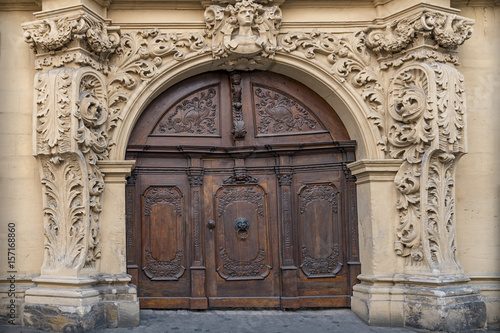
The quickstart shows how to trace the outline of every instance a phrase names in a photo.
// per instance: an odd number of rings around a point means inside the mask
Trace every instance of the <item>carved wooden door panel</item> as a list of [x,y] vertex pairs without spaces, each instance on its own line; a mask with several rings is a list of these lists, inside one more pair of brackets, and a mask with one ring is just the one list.
[[193,77],[169,89],[150,104],[138,121],[129,141],[127,158],[136,159],[136,168],[127,185],[127,267],[133,283],[137,285],[140,303],[142,308],[256,308],[346,307],[350,305],[350,295],[360,270],[358,256],[355,185],[345,165],[354,160],[355,142],[350,140],[342,123],[330,106],[312,91],[299,83],[283,76],[264,72],[233,73],[215,72]]
[[217,168],[224,161],[213,160],[205,162],[205,214],[211,225],[207,225],[206,249],[207,257],[207,294],[209,307],[280,307],[280,278],[279,273],[278,230],[276,210],[276,180],[271,168],[268,172],[245,172],[244,168],[235,168],[225,169],[226,174],[221,174],[222,170]]

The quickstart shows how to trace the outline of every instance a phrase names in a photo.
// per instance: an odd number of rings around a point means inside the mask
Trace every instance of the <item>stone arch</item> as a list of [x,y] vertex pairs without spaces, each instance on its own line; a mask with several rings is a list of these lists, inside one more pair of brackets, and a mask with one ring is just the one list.
[[[343,122],[352,138],[358,142],[357,153],[357,159],[372,159],[383,158],[383,153],[377,145],[379,139],[376,127],[367,119],[368,107],[357,90],[351,85],[334,76],[324,67],[301,58],[284,53],[277,56],[267,70],[288,76],[304,84],[314,90],[334,108]],[[136,122],[148,104],[162,92],[186,78],[205,72],[222,69],[221,62],[215,62],[210,54],[202,55],[165,68],[152,80],[143,82],[130,97],[122,112],[122,122],[114,134],[115,147],[110,151],[110,160],[124,160],[128,140]]]

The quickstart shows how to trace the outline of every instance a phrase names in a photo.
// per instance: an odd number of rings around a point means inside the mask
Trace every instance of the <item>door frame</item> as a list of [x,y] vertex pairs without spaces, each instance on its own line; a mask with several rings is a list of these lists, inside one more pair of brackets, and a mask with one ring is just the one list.
[[[346,261],[351,265],[358,265],[357,273],[351,274],[350,292],[348,293],[352,294],[352,287],[357,281],[355,277],[360,273],[359,264],[359,254],[357,253],[354,254],[356,258],[351,257],[352,253],[349,254],[349,260]],[[356,231],[352,233],[346,232],[345,233],[349,234],[343,237],[347,240],[353,237],[356,239],[356,246],[357,246],[357,221],[355,217],[356,215],[356,207],[355,204],[349,214],[353,216],[348,223],[355,224],[351,229]],[[351,179],[354,190],[350,196],[349,202],[355,202],[355,196],[356,198],[355,190],[354,177],[351,176],[347,167],[346,168],[346,163],[354,161],[352,159],[343,163],[343,172]],[[282,297],[286,297],[290,298],[284,301],[287,303],[286,307],[297,307],[301,305],[296,301],[296,297],[292,295],[286,296],[281,295]],[[345,149],[347,150],[352,149],[351,156],[354,156],[354,146],[352,146],[352,143],[337,143],[339,150]],[[202,299],[204,297],[201,295],[195,295],[195,298],[200,298],[198,305],[194,305],[195,307],[198,306],[202,308],[204,307]],[[132,185],[137,175],[137,170],[129,183],[129,185]],[[127,248],[131,250],[129,244],[127,244]],[[345,304],[342,306],[347,306],[350,304]]]

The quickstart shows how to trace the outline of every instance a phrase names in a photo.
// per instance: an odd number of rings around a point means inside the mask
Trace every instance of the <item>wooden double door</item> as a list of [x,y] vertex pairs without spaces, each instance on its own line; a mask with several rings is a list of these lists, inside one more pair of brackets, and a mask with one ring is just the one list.
[[284,76],[263,72],[225,73],[213,72],[191,78],[166,91],[151,103],[138,121],[129,142],[127,157],[136,160],[136,167],[127,185],[127,256],[128,272],[137,286],[140,303],[142,308],[260,308],[350,307],[350,295],[360,270],[358,255],[355,182],[345,165],[354,160],[355,142],[350,140],[342,123],[330,106],[311,90],[299,83]]

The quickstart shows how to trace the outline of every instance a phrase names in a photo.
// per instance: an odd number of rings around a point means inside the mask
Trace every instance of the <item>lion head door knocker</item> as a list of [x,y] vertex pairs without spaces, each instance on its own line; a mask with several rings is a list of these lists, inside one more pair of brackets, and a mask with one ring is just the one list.
[[234,228],[236,231],[237,236],[241,239],[246,239],[249,235],[249,233],[250,223],[248,219],[241,217],[235,220],[234,224]]

